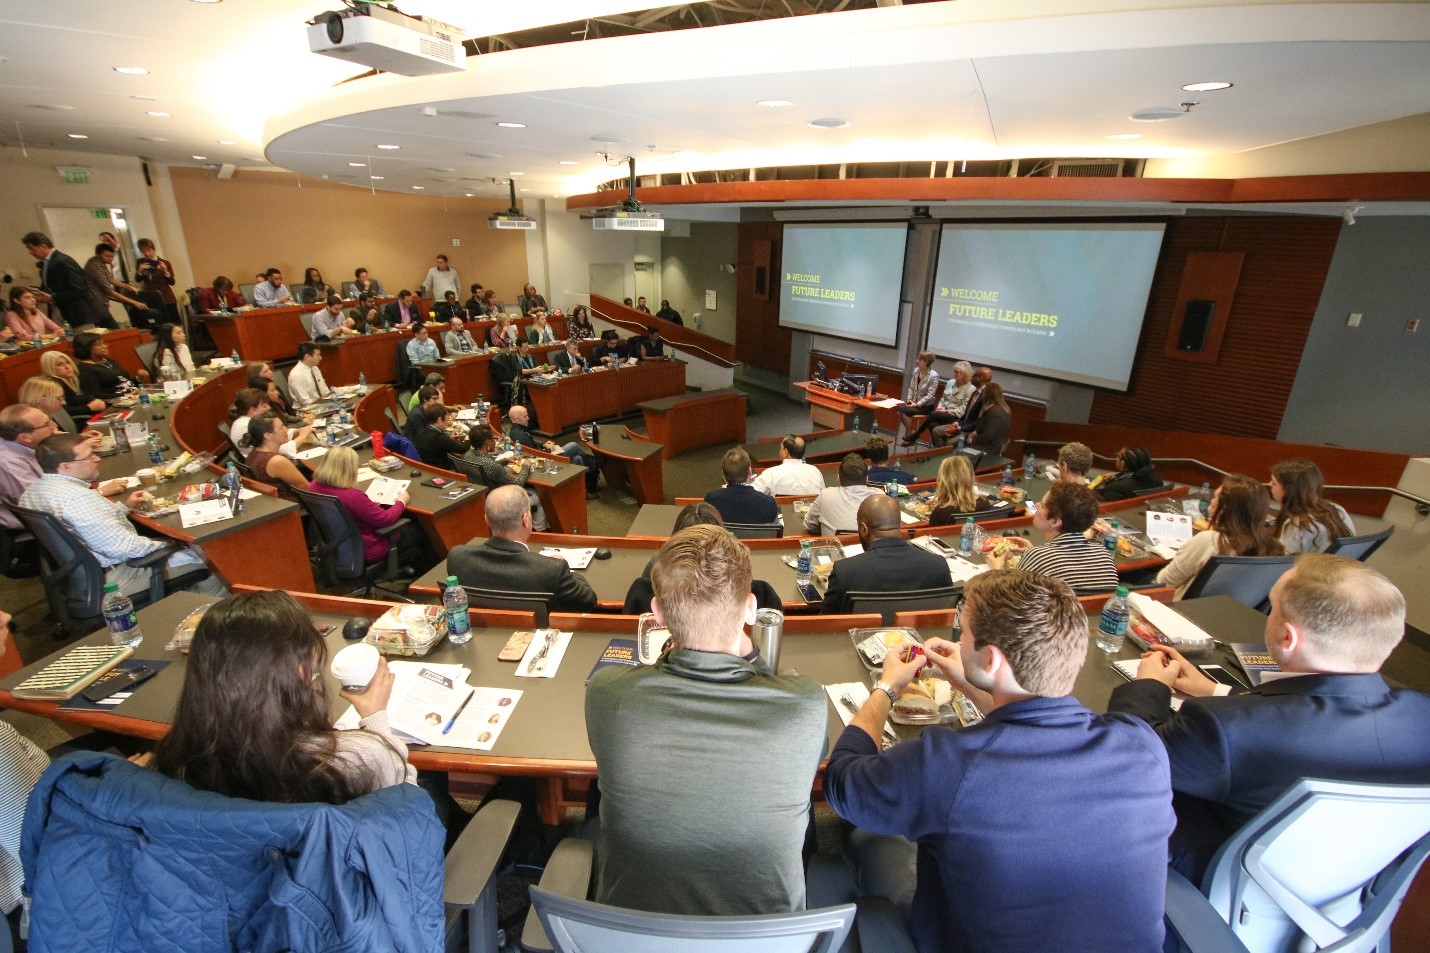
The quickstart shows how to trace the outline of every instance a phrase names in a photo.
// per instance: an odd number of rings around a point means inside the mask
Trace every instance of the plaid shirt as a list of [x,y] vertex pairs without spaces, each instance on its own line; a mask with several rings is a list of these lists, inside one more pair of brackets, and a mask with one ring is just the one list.
[[469,449],[464,456],[465,460],[475,466],[482,475],[482,481],[489,489],[510,484],[526,485],[529,470],[522,466],[519,476],[514,477],[506,467],[499,463],[490,455],[475,449]]
[[21,506],[52,514],[68,527],[93,551],[101,565],[106,569],[130,559],[148,554],[163,547],[163,543],[140,536],[128,519],[128,508],[121,503],[111,502],[84,481],[62,474],[46,473],[27,489],[19,502]]

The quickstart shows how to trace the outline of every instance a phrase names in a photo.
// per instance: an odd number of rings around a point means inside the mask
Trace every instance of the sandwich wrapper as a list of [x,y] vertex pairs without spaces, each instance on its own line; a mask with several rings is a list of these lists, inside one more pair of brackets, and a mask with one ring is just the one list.
[[1158,630],[1181,651],[1201,651],[1211,647],[1212,637],[1194,623],[1182,616],[1169,606],[1158,602],[1139,592],[1132,592],[1127,596],[1130,607]]

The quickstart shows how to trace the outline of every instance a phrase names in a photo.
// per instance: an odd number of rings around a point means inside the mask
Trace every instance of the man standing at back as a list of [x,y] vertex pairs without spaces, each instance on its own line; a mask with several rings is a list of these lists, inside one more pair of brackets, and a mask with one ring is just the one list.
[[[1178,824],[1172,843],[1172,864],[1196,883],[1221,842],[1302,777],[1369,783],[1424,784],[1430,776],[1430,695],[1406,689],[1390,689],[1379,669],[1405,634],[1405,598],[1387,578],[1364,564],[1341,556],[1318,554],[1301,557],[1272,589],[1264,641],[1271,656],[1289,676],[1225,697],[1213,697],[1226,691],[1173,649],[1145,654],[1135,681],[1114,689],[1108,710],[1136,714],[1154,725],[1169,753]],[[1177,713],[1171,710],[1172,689],[1188,697]]]
[[675,646],[653,666],[604,668],[593,676],[585,693],[588,740],[598,763],[602,796],[596,849],[595,898],[600,902],[639,910],[696,915],[751,915],[793,911],[805,908],[805,885],[801,853],[808,822],[811,785],[826,744],[827,703],[820,685],[798,676],[777,677],[761,659],[748,660],[751,647],[742,626],[753,623],[756,610],[748,548],[721,527],[700,524],[677,533],[659,550],[652,573],[655,618],[669,628]]
[[[1166,844],[1173,822],[1166,753],[1147,726],[1128,716],[1095,714],[1069,695],[1087,654],[1088,618],[1069,588],[1057,580],[1016,571],[990,571],[966,583],[961,643],[929,638],[923,654],[906,663],[890,651],[875,690],[837,742],[826,771],[823,789],[833,810],[857,826],[849,846],[863,893],[886,896],[908,912],[919,953],[1008,950],[1072,953],[1155,953],[1162,950]],[[963,729],[926,728],[920,736],[881,753],[878,742],[893,702],[929,662],[985,712],[983,721]]]
[[942,557],[914,545],[901,537],[900,508],[894,499],[878,492],[860,502],[856,515],[857,529],[865,552],[836,562],[832,571],[821,612],[825,614],[843,614],[852,611],[848,592],[899,592],[952,586],[952,580],[947,561]]
[[113,322],[106,309],[102,313],[91,297],[84,271],[75,259],[55,249],[49,237],[39,232],[28,232],[22,238],[22,243],[31,256],[39,262],[41,291],[35,296],[42,302],[53,302],[60,312],[59,318],[75,328]]
[[757,476],[753,483],[755,489],[770,496],[785,495],[811,495],[820,493],[826,486],[821,470],[803,461],[806,445],[803,438],[795,435],[787,435],[781,440],[779,452],[779,464],[767,469]]
[[456,271],[449,266],[448,257],[442,253],[436,256],[434,267],[430,268],[422,283],[420,290],[425,291],[428,297],[435,301],[441,301],[445,299],[446,292],[450,291],[456,294],[460,294],[460,280]]

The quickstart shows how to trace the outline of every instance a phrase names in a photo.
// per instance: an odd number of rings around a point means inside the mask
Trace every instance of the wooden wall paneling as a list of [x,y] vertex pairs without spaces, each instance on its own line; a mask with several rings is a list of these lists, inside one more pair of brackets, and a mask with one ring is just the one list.
[[[1095,424],[1161,428],[1271,438],[1276,437],[1341,227],[1338,219],[1238,217],[1200,217],[1170,222],[1149,300],[1148,311],[1128,392],[1098,391],[1089,420]],[[1216,362],[1204,364],[1168,358],[1163,349],[1172,326],[1177,297],[1189,254],[1204,251],[1236,251],[1246,256]]]
[[[737,251],[736,354],[740,361],[784,374],[790,373],[792,333],[778,324],[782,225],[774,222],[742,222],[739,227]],[[756,267],[768,267],[764,294],[756,293]]]
[[[1245,256],[1240,252],[1196,252],[1188,252],[1185,259],[1181,280],[1170,317],[1170,327],[1163,353],[1167,358],[1203,363],[1216,363],[1234,300],[1236,288]],[[1187,307],[1193,301],[1208,301],[1214,308],[1202,347],[1194,351],[1179,350],[1179,342],[1187,315]]]

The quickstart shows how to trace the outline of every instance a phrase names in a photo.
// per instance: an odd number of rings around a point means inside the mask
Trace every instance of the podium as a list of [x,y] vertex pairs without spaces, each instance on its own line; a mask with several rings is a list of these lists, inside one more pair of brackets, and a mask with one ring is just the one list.
[[876,419],[876,412],[885,410],[874,401],[839,392],[812,381],[801,381],[793,384],[806,392],[811,423],[817,429],[858,430],[872,434]]

